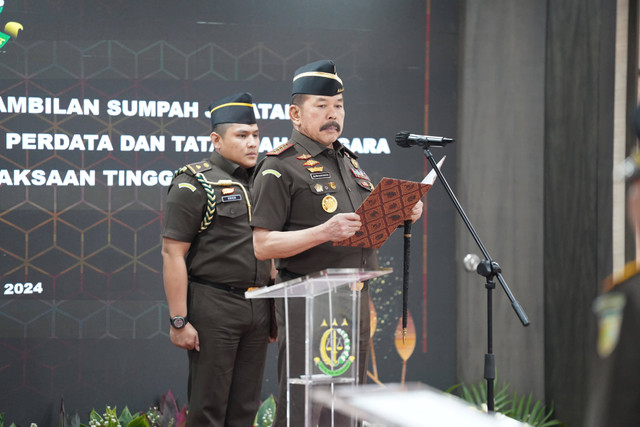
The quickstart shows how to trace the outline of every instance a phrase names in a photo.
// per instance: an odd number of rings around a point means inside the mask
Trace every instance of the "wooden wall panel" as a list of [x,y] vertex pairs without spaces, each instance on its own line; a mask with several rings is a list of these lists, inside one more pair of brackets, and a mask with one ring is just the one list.
[[[515,314],[505,293],[499,286],[493,293],[494,325],[494,351],[499,381],[510,382],[512,389],[542,398],[544,393],[543,243],[544,133],[544,71],[546,3],[535,0],[520,1],[497,0],[465,3],[461,13],[464,18],[460,82],[459,138],[457,145],[459,157],[457,194],[471,221],[492,257],[502,265],[504,278],[531,320],[531,326],[524,328]],[[458,373],[461,380],[471,382],[483,379],[484,354],[487,350],[486,295],[484,278],[474,273],[465,273],[461,263],[457,290],[458,310]],[[462,222],[457,222],[457,257],[460,262],[466,253],[479,251]]]
[[[528,328],[522,328],[500,287],[494,291],[494,350],[499,378],[510,383],[514,389],[554,403],[557,417],[570,425],[581,425],[587,393],[589,366],[595,347],[595,318],[590,307],[603,278],[612,271],[612,174],[613,99],[616,17],[616,2],[601,0],[570,0],[557,2],[490,0],[461,3],[462,28],[457,195],[493,258],[501,264],[504,276],[532,322]],[[458,319],[457,360],[459,378],[467,382],[481,379],[483,356],[486,351],[486,293],[482,276],[460,273],[457,282]],[[457,227],[457,258],[478,250],[460,220]],[[637,0],[631,0],[629,9],[636,13]]]
[[546,398],[556,404],[558,417],[570,425],[581,425],[587,391],[589,358],[594,349],[595,321],[591,307],[601,281],[611,270],[611,215],[612,127],[613,37],[615,30],[615,3],[596,0],[572,0],[561,2],[549,2],[548,16],[545,118],[545,197],[544,224],[545,254],[544,261]]

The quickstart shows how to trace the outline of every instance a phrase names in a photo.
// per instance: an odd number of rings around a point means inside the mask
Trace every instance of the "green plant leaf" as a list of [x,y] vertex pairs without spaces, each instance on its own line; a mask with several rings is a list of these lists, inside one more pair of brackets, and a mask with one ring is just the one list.
[[443,392],[451,394],[457,389],[461,387],[463,385],[460,383],[452,386]]
[[515,405],[512,417],[517,420],[521,420],[524,410],[524,397],[517,398],[516,394],[514,392],[514,401]]
[[486,402],[486,400],[483,395],[482,391],[482,386],[477,387],[477,386],[472,384],[471,387],[471,391],[473,395],[473,398],[477,405],[480,406],[484,403]]
[[134,418],[127,406],[125,406],[125,407],[120,415],[118,419],[121,424],[125,426],[127,426]]
[[275,419],[276,408],[275,400],[271,394],[260,406],[257,412],[254,420],[253,427],[271,427]]
[[503,408],[505,408],[509,406],[511,402],[511,398],[508,392],[509,385],[508,384],[500,388],[495,391],[494,396],[494,400],[496,412],[503,412]]
[[149,422],[144,414],[140,415],[139,415],[131,420],[127,425],[126,423],[126,427],[151,427],[149,423]]
[[103,419],[101,415],[93,409],[92,410],[90,414],[90,421],[96,421],[99,423],[103,423]]
[[79,415],[76,413],[71,417],[69,426],[72,427],[80,427],[82,426]]
[[[516,420],[526,422],[530,425],[538,427],[565,426],[565,424],[558,420],[552,419],[554,408],[553,403],[548,410],[543,401],[533,401],[533,396],[531,392],[528,396],[519,396],[516,392],[510,393],[508,383],[499,387],[497,381],[497,376],[494,380],[494,397],[495,411]],[[455,385],[446,390],[447,394],[454,392],[464,400],[479,407],[486,402],[486,381],[480,381],[476,384],[468,385],[461,383]]]
[[541,420],[544,415],[543,410],[545,406],[540,401],[536,401],[528,416],[527,421],[530,425],[537,426],[540,424]]

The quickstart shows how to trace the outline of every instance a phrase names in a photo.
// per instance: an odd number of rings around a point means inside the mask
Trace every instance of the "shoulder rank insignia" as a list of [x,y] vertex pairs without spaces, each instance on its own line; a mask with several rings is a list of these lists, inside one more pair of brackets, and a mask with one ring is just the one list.
[[[213,221],[216,204],[215,192],[212,186],[201,173],[202,172],[212,169],[211,163],[208,160],[183,166],[174,173],[174,178],[183,173],[193,176],[199,183],[201,185],[207,196],[207,202],[205,212],[200,226],[199,233],[207,229]],[[187,188],[193,192],[195,190],[195,186],[185,183],[179,183],[177,188]]]
[[199,173],[213,169],[211,164],[208,160],[204,160],[206,161],[203,161],[186,165],[186,168],[194,175],[197,173]]
[[291,143],[284,143],[275,148],[271,151],[266,153],[267,156],[276,156],[280,154],[290,148],[295,144]]
[[351,159],[357,159],[359,156],[352,151],[348,148],[346,146],[342,146],[344,147],[345,154]]
[[295,158],[301,160],[306,160],[311,158],[312,156],[309,154],[302,154],[298,156]]

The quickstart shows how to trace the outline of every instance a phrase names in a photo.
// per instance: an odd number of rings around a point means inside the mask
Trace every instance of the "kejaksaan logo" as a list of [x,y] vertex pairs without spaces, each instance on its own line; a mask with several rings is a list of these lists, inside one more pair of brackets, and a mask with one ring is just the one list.
[[[4,28],[4,32],[0,32],[0,48],[2,48],[11,37],[17,38],[19,31],[23,29],[22,24],[15,22],[8,22]],[[0,0],[0,14],[2,13],[4,6],[5,0]]]

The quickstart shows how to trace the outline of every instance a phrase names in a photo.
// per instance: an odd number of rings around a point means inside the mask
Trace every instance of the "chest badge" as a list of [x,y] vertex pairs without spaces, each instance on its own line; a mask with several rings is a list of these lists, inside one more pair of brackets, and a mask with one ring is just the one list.
[[223,188],[222,190],[222,194],[225,195],[233,194],[235,190],[236,189],[232,187],[230,188]]
[[309,159],[303,163],[303,166],[314,166],[318,164],[319,162],[315,160],[311,159]]
[[324,211],[328,213],[332,213],[336,211],[338,204],[338,203],[335,197],[331,195],[326,195],[322,200],[322,206]]
[[369,178],[368,176],[363,170],[354,168],[350,168],[354,176],[360,179],[364,179],[369,180]]
[[310,154],[302,154],[296,157],[296,158],[300,160],[304,160],[308,159],[312,157]]
[[350,157],[350,160],[353,166],[357,169],[359,169],[359,165],[356,159]]
[[313,167],[308,167],[307,169],[308,171],[313,173],[318,172],[322,172],[323,170],[323,166],[315,166]]

